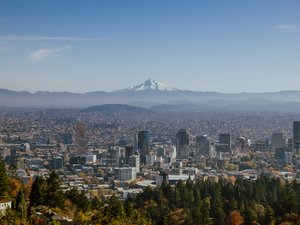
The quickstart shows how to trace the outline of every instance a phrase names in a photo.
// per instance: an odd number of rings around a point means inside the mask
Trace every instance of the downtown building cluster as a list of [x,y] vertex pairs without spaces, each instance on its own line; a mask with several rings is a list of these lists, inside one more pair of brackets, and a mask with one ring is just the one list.
[[[140,192],[147,187],[158,187],[165,178],[170,184],[175,184],[178,180],[197,179],[216,182],[220,179],[229,180],[239,178],[255,180],[261,174],[268,174],[289,181],[300,178],[300,157],[299,153],[300,141],[300,121],[291,121],[292,126],[278,133],[278,127],[266,137],[258,133],[249,137],[240,135],[234,132],[224,132],[224,124],[229,123],[227,119],[222,121],[223,129],[214,129],[221,124],[210,122],[203,127],[215,132],[198,131],[184,118],[162,122],[135,120],[125,121],[108,120],[98,115],[87,116],[78,120],[78,116],[71,113],[60,114],[55,112],[48,117],[42,114],[12,115],[2,117],[0,137],[1,141],[1,154],[7,166],[15,164],[17,176],[25,183],[29,182],[39,176],[48,177],[50,170],[55,170],[59,175],[62,182],[62,187],[65,191],[75,188],[81,191],[85,191],[88,195],[103,198],[116,194],[122,199]],[[255,127],[248,132],[253,135]],[[157,125],[163,126],[158,130]],[[247,130],[243,127],[243,133]],[[272,126],[269,130],[274,130]]]

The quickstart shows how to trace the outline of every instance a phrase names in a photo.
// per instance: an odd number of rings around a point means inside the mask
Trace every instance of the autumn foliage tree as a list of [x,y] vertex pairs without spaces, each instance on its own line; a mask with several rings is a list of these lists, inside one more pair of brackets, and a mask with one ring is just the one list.
[[229,216],[227,224],[230,225],[240,225],[244,223],[244,219],[243,216],[241,216],[240,212],[238,210],[235,210],[231,211]]

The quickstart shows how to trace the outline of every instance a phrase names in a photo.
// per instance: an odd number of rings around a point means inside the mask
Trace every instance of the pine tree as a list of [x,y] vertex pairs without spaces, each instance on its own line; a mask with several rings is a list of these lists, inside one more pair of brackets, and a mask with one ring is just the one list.
[[45,198],[45,202],[47,206],[52,207],[57,207],[61,208],[63,207],[64,199],[64,195],[60,186],[61,182],[57,174],[53,171],[50,174],[49,178],[46,180],[47,186]]
[[7,195],[7,194],[9,190],[9,185],[8,178],[5,167],[4,160],[3,162],[1,155],[0,158],[0,199],[3,198],[9,197]]
[[274,211],[270,206],[267,206],[266,208],[265,223],[267,225],[271,225],[275,224]]
[[29,197],[30,202],[29,207],[35,207],[41,205],[43,205],[45,202],[46,189],[47,187],[45,180],[41,177],[36,177],[36,178],[32,185],[31,191]]
[[15,210],[21,219],[22,220],[22,224],[26,224],[27,218],[27,204],[25,200],[23,189],[21,188],[19,191],[16,199]]
[[212,216],[213,214],[214,224],[217,225],[223,225],[225,221],[225,214],[223,210],[223,206],[222,197],[220,191],[217,187],[214,187],[214,193],[212,196],[211,213]]

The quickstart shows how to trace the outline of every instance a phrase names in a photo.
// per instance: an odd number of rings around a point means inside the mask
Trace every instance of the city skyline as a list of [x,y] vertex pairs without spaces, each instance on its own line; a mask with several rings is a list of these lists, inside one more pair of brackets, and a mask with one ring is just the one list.
[[0,71],[1,87],[18,91],[26,90],[31,92],[40,91],[68,91],[73,92],[110,91],[132,86],[150,78],[180,89],[200,91],[213,91],[229,93],[248,92],[262,92],[286,90],[298,90],[298,75],[300,67],[297,61],[300,56],[299,36],[300,32],[300,3],[296,1],[253,1],[249,2],[233,1],[228,2],[196,1],[121,1],[46,1],[29,0],[25,1],[2,1],[0,9]]

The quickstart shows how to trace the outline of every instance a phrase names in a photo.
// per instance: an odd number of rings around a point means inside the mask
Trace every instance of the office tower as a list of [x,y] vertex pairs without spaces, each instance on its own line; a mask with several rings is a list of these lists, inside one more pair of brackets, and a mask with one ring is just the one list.
[[209,155],[210,141],[207,135],[203,135],[201,136],[196,136],[196,150],[198,155]]
[[286,151],[285,154],[285,165],[292,165],[293,163],[293,156],[292,152],[290,152]]
[[268,138],[262,138],[255,141],[255,151],[264,152],[269,151],[270,149],[269,141]]
[[112,166],[115,167],[119,167],[120,165],[120,159],[122,155],[121,156],[121,151],[120,147],[116,146],[114,147],[109,149],[111,159],[110,161]]
[[219,136],[219,144],[223,145],[223,147],[225,152],[231,152],[231,137],[230,133],[220,133]]
[[133,155],[134,155],[134,149],[132,145],[126,145],[125,148],[125,164],[128,164],[129,162],[129,157]]
[[220,133],[219,136],[219,143],[224,144],[228,144],[230,148],[231,146],[231,137],[230,133]]
[[114,175],[116,180],[124,181],[131,180],[135,179],[136,177],[136,168],[134,167],[115,167],[114,170]]
[[64,164],[63,158],[61,157],[54,157],[53,159],[49,161],[49,169],[51,170],[55,170],[62,169]]
[[146,155],[150,154],[149,153],[149,132],[147,131],[141,131],[139,132],[138,133],[138,148],[140,153],[141,161],[141,162],[145,164],[146,160]]
[[294,121],[293,124],[293,151],[297,151],[298,154],[300,147],[300,121]]
[[285,141],[283,135],[283,133],[277,132],[275,133],[273,133],[272,136],[271,140],[272,148],[272,152],[275,152],[276,148],[281,148],[285,147]]
[[133,155],[129,157],[129,161],[128,165],[131,167],[132,167],[136,168],[136,172],[140,172],[140,160],[139,156],[135,155]]
[[293,153],[289,151],[287,147],[282,147],[284,148],[276,148],[275,151],[275,158],[277,161],[278,165],[282,166],[291,165],[293,164]]
[[189,135],[186,130],[187,129],[179,129],[176,135],[176,146],[177,158],[180,159],[187,159],[189,156]]
[[237,139],[235,145],[235,153],[244,153],[249,151],[248,142],[246,138],[244,137],[240,137],[238,138]]
[[78,154],[85,154],[86,152],[86,127],[84,123],[77,123],[76,126],[75,130],[76,136],[76,142]]

